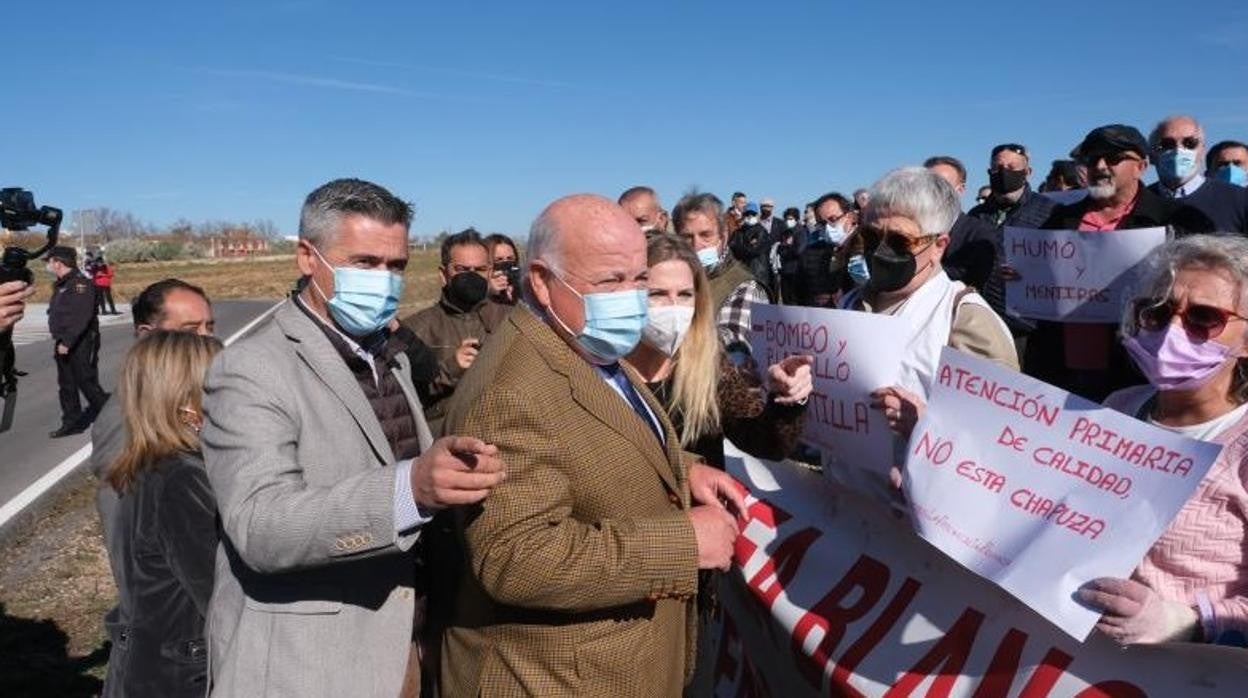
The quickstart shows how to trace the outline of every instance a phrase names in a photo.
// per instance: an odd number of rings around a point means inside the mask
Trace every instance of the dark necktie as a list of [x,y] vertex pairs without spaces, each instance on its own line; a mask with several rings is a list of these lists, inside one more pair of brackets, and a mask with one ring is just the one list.
[[621,390],[625,398],[644,423],[648,426],[661,445],[665,442],[642,398],[633,387],[624,371],[619,365],[615,364],[604,368],[614,382]]

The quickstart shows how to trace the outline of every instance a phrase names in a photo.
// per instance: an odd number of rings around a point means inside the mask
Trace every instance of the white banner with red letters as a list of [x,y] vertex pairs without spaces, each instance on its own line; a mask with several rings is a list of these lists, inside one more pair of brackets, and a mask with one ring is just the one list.
[[702,626],[699,677],[693,694],[722,696],[871,696],[1080,697],[1205,697],[1242,695],[1248,680],[1248,650],[1189,644],[1134,646],[1123,649],[1096,632],[1081,644],[988,581],[975,576],[916,536],[909,522],[884,506],[792,463],[763,462],[743,455],[726,443],[728,470],[748,488],[749,509],[736,548],[736,566],[719,584],[720,612]]

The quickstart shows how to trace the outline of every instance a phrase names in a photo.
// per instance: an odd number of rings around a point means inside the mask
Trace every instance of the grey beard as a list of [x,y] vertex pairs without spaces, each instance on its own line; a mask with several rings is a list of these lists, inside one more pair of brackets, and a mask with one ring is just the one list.
[[1087,188],[1088,196],[1093,199],[1100,200],[1110,199],[1116,192],[1116,188],[1112,182],[1106,182],[1098,184],[1089,184]]

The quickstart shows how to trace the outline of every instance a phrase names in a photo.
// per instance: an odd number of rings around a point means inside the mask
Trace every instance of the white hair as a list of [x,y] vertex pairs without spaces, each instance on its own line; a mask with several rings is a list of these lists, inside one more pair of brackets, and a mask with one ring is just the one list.
[[1174,122],[1183,120],[1193,122],[1199,139],[1202,145],[1205,145],[1205,133],[1201,124],[1194,116],[1180,114],[1169,116],[1158,122],[1149,135],[1148,141],[1151,148],[1156,148],[1159,144],[1162,133],[1168,125]]
[[[1227,309],[1242,314],[1248,299],[1248,239],[1232,234],[1190,235],[1168,242],[1154,249],[1143,263],[1143,270],[1131,295],[1134,300],[1163,300],[1169,298],[1178,272],[1185,269],[1223,270],[1231,274],[1237,286],[1238,298],[1235,308]],[[1237,404],[1248,402],[1248,359],[1239,359],[1237,364],[1230,391],[1230,398]],[[1123,337],[1136,333],[1138,319],[1135,313],[1136,303],[1126,303],[1120,327]]]
[[[530,261],[541,260],[549,266],[557,269],[562,267],[559,246],[559,231],[549,211],[543,211],[534,221],[530,228],[526,249],[526,253]],[[530,272],[529,266],[525,265],[522,270],[521,279],[521,289],[524,296],[534,308],[539,307],[532,295],[531,285],[529,281]]]
[[886,213],[909,218],[918,224],[923,234],[947,234],[953,226],[961,210],[957,194],[949,183],[942,177],[922,167],[911,166],[892,170],[872,186],[868,193],[867,218],[877,219]]
[[[1189,236],[1168,242],[1155,248],[1142,263],[1143,269],[1132,292],[1133,299],[1164,299],[1168,297],[1173,286],[1177,272],[1183,269],[1194,268],[1225,270],[1231,273],[1239,289],[1239,297],[1236,308],[1230,309],[1239,312],[1248,300],[1248,240],[1237,235],[1225,234],[1206,235],[1201,234]],[[1121,327],[1123,334],[1133,334],[1136,320],[1133,311],[1133,304],[1128,304],[1124,311]]]

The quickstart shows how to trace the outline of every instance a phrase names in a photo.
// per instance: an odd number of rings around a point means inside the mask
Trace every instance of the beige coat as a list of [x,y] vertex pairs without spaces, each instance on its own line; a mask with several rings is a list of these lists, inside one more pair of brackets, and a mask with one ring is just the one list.
[[[411,647],[415,610],[413,545],[420,531],[398,537],[394,527],[395,486],[394,455],[359,384],[320,327],[289,301],[250,335],[219,354],[207,376],[203,448],[208,474],[218,502],[224,539],[218,551],[215,587],[209,614],[210,659],[215,696],[399,696]],[[412,406],[423,451],[432,441],[411,381],[406,356],[400,355],[395,372]]]

